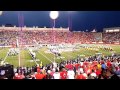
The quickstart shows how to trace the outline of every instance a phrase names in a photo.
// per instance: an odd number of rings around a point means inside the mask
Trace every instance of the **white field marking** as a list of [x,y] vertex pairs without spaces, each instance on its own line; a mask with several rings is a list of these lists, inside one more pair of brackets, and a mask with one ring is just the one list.
[[18,55],[19,59],[19,68],[20,66],[20,48],[19,51],[19,57]]
[[53,63],[54,62],[47,57],[41,53],[40,52],[40,51],[37,52],[46,58],[46,59]]
[[[35,60],[27,60],[27,62],[35,62],[33,61]],[[35,61],[40,61],[41,60],[37,59]]]
[[62,59],[66,57],[64,57],[57,57],[57,59]]
[[8,53],[7,53],[3,61],[4,63],[7,57],[8,57]]
[[[3,61],[4,63],[5,61],[8,56],[8,51]],[[2,50],[3,50],[3,49],[2,48]]]

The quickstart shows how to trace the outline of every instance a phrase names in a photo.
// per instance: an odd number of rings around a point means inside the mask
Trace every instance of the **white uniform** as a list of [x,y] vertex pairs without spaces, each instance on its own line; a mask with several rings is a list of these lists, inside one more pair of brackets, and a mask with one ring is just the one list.
[[61,73],[57,72],[53,74],[54,79],[60,79],[60,74]]
[[67,74],[68,75],[68,79],[74,79],[75,74],[73,70],[69,70]]

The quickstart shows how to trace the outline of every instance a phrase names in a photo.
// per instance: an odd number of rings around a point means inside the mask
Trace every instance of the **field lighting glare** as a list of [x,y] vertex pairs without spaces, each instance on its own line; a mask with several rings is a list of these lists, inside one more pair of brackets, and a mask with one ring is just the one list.
[[59,12],[57,11],[50,11],[50,18],[55,20],[56,19],[58,18],[59,14]]
[[0,11],[0,15],[2,15],[3,11]]

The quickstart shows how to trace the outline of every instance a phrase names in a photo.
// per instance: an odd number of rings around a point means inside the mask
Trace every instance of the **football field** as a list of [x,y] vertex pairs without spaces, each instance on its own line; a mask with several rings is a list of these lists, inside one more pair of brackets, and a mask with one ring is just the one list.
[[[76,50],[75,51],[63,52],[61,53],[61,57],[55,57],[54,54],[50,53],[47,53],[47,49],[48,51],[47,47],[44,47],[40,48],[36,53],[35,51],[36,55],[36,60],[33,60],[31,55],[30,55],[28,50],[24,49],[20,50],[20,54],[19,54],[15,56],[14,55],[12,56],[8,56],[7,53],[9,49],[10,48],[0,48],[0,60],[1,60],[0,62],[3,61],[13,65],[16,67],[20,65],[21,66],[27,66],[32,67],[30,66],[36,65],[36,63],[40,64],[42,62],[43,65],[45,65],[53,62],[54,60],[59,63],[60,62],[62,61],[60,60],[68,60],[77,58],[78,55],[81,56],[83,55],[87,57],[87,56],[94,55],[97,53],[102,53],[104,55],[109,55],[113,54],[109,51],[102,50],[94,51],[96,50],[87,49],[80,47]],[[120,45],[110,45],[110,47],[116,52],[114,53],[120,54]]]

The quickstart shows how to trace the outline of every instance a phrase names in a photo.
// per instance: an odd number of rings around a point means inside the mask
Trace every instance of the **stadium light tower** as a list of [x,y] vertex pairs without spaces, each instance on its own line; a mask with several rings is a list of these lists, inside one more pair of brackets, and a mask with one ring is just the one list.
[[[58,17],[59,16],[59,12],[57,11],[50,11],[50,15],[49,13],[51,19],[52,19],[54,24],[53,24],[52,29],[52,31],[54,27],[55,29],[55,21]],[[53,30],[53,44],[55,44],[55,34]],[[55,53],[54,55],[54,64],[55,62]]]
[[68,11],[68,23],[69,31],[73,30],[72,29],[72,18],[71,13],[74,11]]
[[21,60],[20,55],[20,50],[22,47],[21,48],[22,44],[22,36],[23,38],[22,34],[23,32],[22,31],[24,24],[24,20],[23,13],[20,11],[18,11],[17,15],[18,13],[18,23],[20,30],[18,31],[19,35],[17,38],[17,46],[19,49],[19,58],[18,56],[19,60],[19,68],[21,66],[20,63]]
[[59,16],[59,12],[57,11],[50,11],[50,17],[54,22],[53,28],[55,28],[55,21],[58,17]]
[[2,15],[3,11],[0,11],[0,15]]

